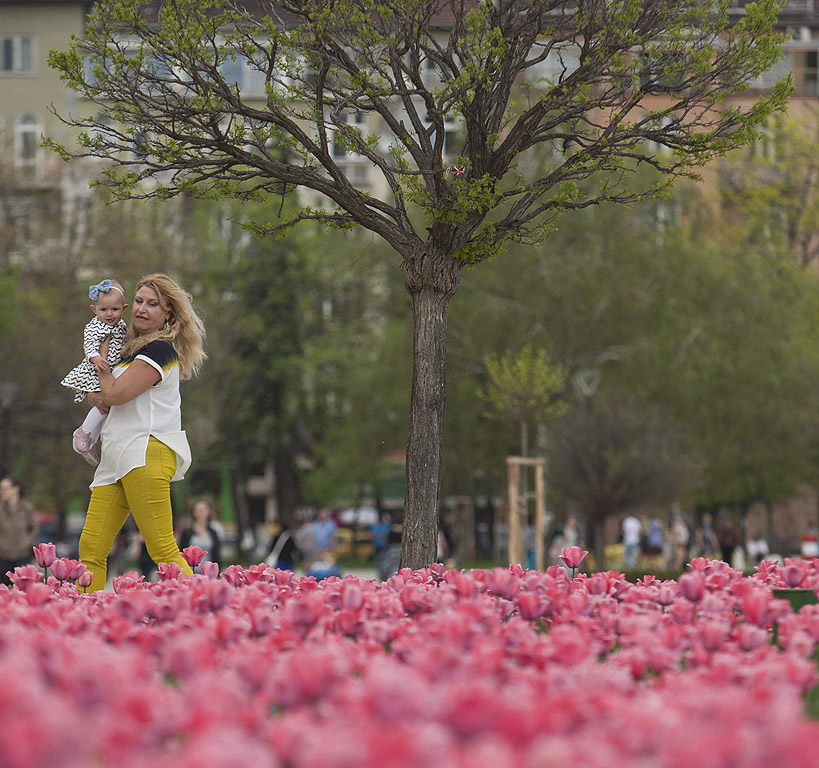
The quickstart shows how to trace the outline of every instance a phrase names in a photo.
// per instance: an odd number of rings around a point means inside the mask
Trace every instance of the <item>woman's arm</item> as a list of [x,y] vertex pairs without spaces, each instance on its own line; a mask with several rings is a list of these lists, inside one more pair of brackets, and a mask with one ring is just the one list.
[[121,375],[116,378],[109,372],[99,373],[100,387],[104,404],[108,406],[122,405],[134,399],[159,382],[161,378],[160,372],[150,364],[140,359],[135,359]]

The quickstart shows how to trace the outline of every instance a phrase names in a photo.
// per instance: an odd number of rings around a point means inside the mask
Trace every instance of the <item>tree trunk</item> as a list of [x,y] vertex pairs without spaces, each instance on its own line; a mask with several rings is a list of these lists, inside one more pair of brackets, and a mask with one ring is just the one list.
[[413,369],[406,467],[406,490],[400,566],[414,569],[423,568],[436,561],[438,518],[444,412],[448,305],[459,284],[462,264],[445,253],[426,250],[404,261],[405,286],[411,297],[413,317]]

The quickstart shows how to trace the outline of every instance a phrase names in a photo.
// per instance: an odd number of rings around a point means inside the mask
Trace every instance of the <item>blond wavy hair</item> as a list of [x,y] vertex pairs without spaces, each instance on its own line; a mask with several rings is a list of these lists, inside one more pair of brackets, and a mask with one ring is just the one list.
[[189,379],[196,375],[206,357],[203,346],[206,334],[203,322],[194,311],[191,295],[182,289],[172,278],[160,273],[144,276],[137,284],[134,293],[147,286],[156,292],[161,308],[170,315],[164,326],[156,331],[145,335],[137,335],[132,322],[122,350],[123,358],[132,356],[152,341],[165,340],[172,343],[179,359],[181,379]]

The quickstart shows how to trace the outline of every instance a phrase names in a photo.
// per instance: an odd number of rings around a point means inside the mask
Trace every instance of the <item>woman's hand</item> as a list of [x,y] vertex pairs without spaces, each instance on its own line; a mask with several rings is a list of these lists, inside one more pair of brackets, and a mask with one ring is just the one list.
[[90,392],[86,394],[86,399],[91,406],[99,409],[102,413],[107,414],[111,408],[106,403],[102,394],[98,392]]

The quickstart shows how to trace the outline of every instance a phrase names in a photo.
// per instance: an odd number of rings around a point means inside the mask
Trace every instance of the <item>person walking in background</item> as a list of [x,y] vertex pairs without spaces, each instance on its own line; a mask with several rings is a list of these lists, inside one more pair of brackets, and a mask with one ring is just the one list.
[[107,557],[118,533],[131,513],[145,541],[152,560],[157,563],[177,564],[182,573],[193,573],[181,554],[174,536],[169,483],[182,479],[191,462],[190,448],[181,424],[180,380],[195,376],[204,360],[204,326],[194,310],[190,296],[167,275],[155,274],[142,279],[135,288],[131,324],[123,351],[123,361],[111,371],[106,362],[99,376],[101,393],[88,393],[88,401],[102,409],[110,409],[103,426],[101,458],[91,485],[91,497],[79,544],[80,559],[94,575],[90,590],[104,589],[107,573]]
[[646,556],[652,560],[654,564],[662,564],[663,558],[665,534],[663,524],[660,518],[655,516],[649,522],[648,532],[646,538],[646,543],[645,552]]
[[746,548],[748,556],[753,563],[758,565],[770,554],[770,550],[768,542],[761,532],[757,531],[747,543]]
[[672,526],[672,537],[673,555],[672,566],[673,570],[680,571],[684,568],[687,563],[690,543],[690,530],[681,512],[676,512],[673,517]]
[[800,543],[800,556],[806,559],[811,559],[819,556],[819,532],[815,524],[809,524],[806,532],[803,536]]
[[[106,279],[99,284],[89,286],[89,298],[94,302],[89,306],[94,316],[85,327],[83,337],[84,360],[64,377],[61,384],[75,390],[74,402],[83,402],[88,392],[100,392],[99,375],[101,371],[110,369],[120,361],[122,348],[127,335],[127,327],[122,315],[127,305],[123,288],[117,281]],[[81,426],[73,434],[73,449],[95,467],[99,462],[98,442],[106,415],[100,408],[92,406]],[[108,343],[105,356],[101,355],[101,348],[106,339]]]
[[717,520],[715,528],[715,532],[721,553],[721,559],[730,564],[735,550],[739,542],[737,531],[726,510],[721,508],[717,514]]
[[267,556],[265,559],[265,563],[281,570],[294,571],[296,559],[301,559],[301,554],[298,548],[295,537],[287,521],[282,521],[278,532],[272,539]]
[[388,537],[391,526],[389,513],[383,511],[379,516],[379,521],[370,526],[370,530],[372,537],[376,565],[377,579],[379,582],[385,580],[387,577],[385,573],[385,564],[388,547]]
[[719,543],[712,522],[711,514],[706,512],[702,516],[700,524],[695,533],[695,547],[696,553],[700,556],[711,559],[717,555],[719,550]]
[[190,546],[198,546],[206,552],[205,559],[221,565],[221,553],[222,537],[215,523],[215,515],[212,504],[205,498],[199,498],[192,503],[190,509],[190,519],[188,524],[181,532],[179,542],[180,550]]
[[12,585],[6,573],[26,564],[32,560],[37,529],[36,516],[33,505],[23,497],[22,484],[7,475],[0,480],[0,581],[7,586]]
[[328,510],[323,509],[319,511],[318,516],[313,522],[311,528],[313,548],[313,559],[317,560],[327,554],[334,555],[336,547],[335,537],[337,529],[337,525],[335,521],[331,516]]
[[641,521],[633,515],[628,515],[621,523],[622,540],[624,547],[624,558],[627,568],[631,569],[635,567],[637,562],[637,558],[640,548],[640,544],[643,528]]

